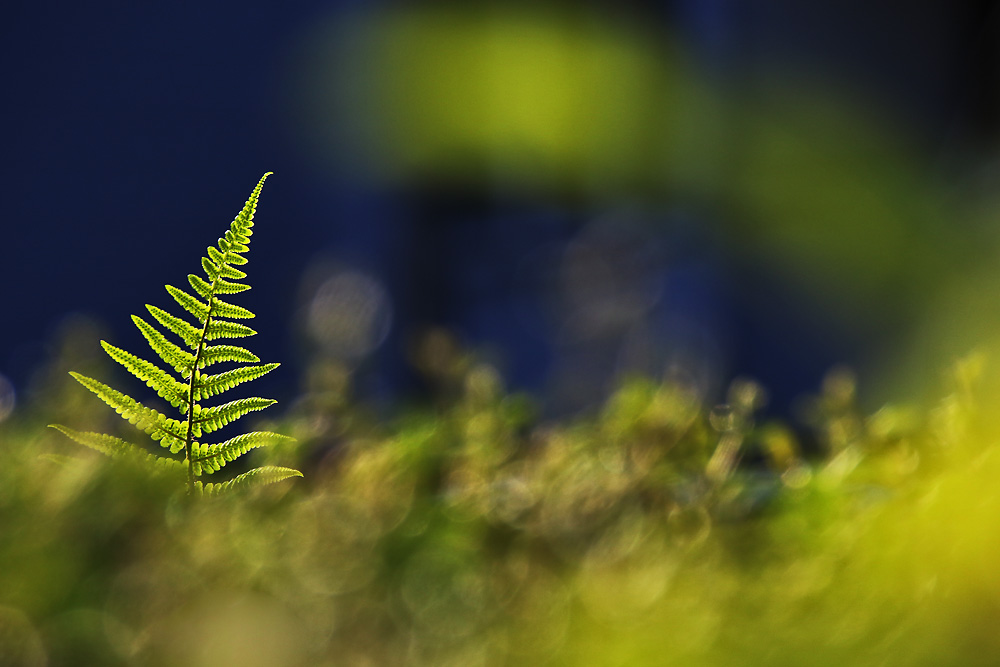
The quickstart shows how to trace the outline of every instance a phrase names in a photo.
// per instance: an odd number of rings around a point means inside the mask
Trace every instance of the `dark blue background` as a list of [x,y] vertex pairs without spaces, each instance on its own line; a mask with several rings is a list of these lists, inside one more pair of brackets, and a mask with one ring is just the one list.
[[[361,188],[316,169],[295,146],[295,119],[287,113],[290,63],[305,30],[322,17],[379,3],[316,2],[12,3],[5,6],[0,36],[0,59],[3,63],[0,276],[4,323],[0,330],[0,370],[22,388],[47,357],[49,338],[67,312],[88,312],[109,325],[114,343],[138,353],[143,344],[127,318],[147,302],[170,307],[163,283],[182,284],[186,273],[198,270],[198,255],[220,234],[263,171],[275,171],[263,194],[248,274],[254,289],[239,302],[257,312],[260,334],[251,347],[265,360],[302,360],[292,328],[303,263],[322,250],[348,255],[383,276],[401,307],[371,386],[384,393],[406,385],[399,348],[407,321],[435,321],[455,327],[473,346],[488,343],[507,348],[512,384],[542,390],[551,349],[511,327],[503,304],[486,316],[476,306],[480,296],[511,302],[504,278],[457,295],[448,285],[473,285],[482,266],[503,266],[539,245],[566,243],[578,222],[567,202],[500,202],[463,191]],[[636,14],[669,27],[723,89],[740,90],[761,62],[776,61],[857,83],[898,114],[927,161],[966,164],[992,149],[997,129],[997,13],[989,2],[836,2],[680,0],[673,2],[589,3]],[[671,306],[717,329],[726,375],[748,372],[771,386],[779,405],[812,386],[833,362],[863,363],[865,341],[824,338],[822,325],[797,316],[794,307],[760,316],[754,290],[776,287],[736,268],[706,240],[690,240],[691,224],[677,223],[673,248],[691,249],[672,278]],[[471,216],[484,219],[482,234],[491,240],[474,253],[440,229],[455,231]],[[261,391],[287,400],[298,390],[299,369],[287,363]],[[799,345],[774,345],[768,326],[792,327]],[[525,224],[524,220],[549,215],[550,225]]]

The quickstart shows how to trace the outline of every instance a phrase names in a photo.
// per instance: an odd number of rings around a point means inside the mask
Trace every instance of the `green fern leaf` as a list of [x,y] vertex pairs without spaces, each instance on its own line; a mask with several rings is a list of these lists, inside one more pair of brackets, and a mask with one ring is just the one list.
[[199,322],[204,323],[209,313],[208,305],[180,289],[174,287],[168,284],[165,287],[170,295],[186,310],[194,316]]
[[154,306],[146,304],[147,309],[159,323],[180,337],[187,345],[193,349],[197,349],[200,339],[200,330],[182,319],[172,315]]
[[165,399],[173,406],[185,411],[187,403],[189,391],[188,387],[174,379],[170,374],[151,363],[133,355],[102,340],[100,343],[110,357],[123,366],[134,375],[156,391],[158,395]]
[[192,450],[196,476],[201,475],[203,470],[206,475],[218,471],[228,463],[233,461],[255,448],[266,447],[285,442],[293,441],[294,439],[280,434],[269,432],[251,432],[234,437],[222,443],[209,445],[194,443]]
[[252,288],[248,285],[226,281],[220,277],[215,280],[215,292],[218,294],[235,294],[247,291]]
[[148,434],[173,454],[185,448],[185,435],[188,423],[168,418],[163,414],[144,406],[130,397],[96,380],[75,372],[69,372],[75,379],[94,393],[126,420]]
[[249,240],[246,236],[234,234],[232,231],[227,231],[224,238],[219,240],[219,247],[229,253],[244,253],[249,251],[248,244]]
[[256,335],[257,332],[251,328],[239,323],[222,320],[212,320],[205,331],[205,340],[209,341],[221,338],[241,338]]
[[202,266],[209,278],[213,280],[217,278],[228,278],[238,280],[245,278],[247,274],[240,270],[233,267],[232,264],[237,264],[241,265],[247,263],[247,259],[236,253],[230,253],[224,254],[214,247],[209,247],[209,257],[202,257]]
[[207,257],[202,257],[201,262],[203,269],[210,280],[214,281],[219,278],[219,267],[217,264]]
[[255,314],[245,308],[215,299],[213,306],[213,316],[235,319],[250,319],[255,317]]
[[[257,334],[252,328],[228,320],[254,318],[254,314],[245,308],[219,299],[219,295],[239,294],[251,288],[240,282],[247,274],[233,266],[248,263],[242,253],[248,252],[257,200],[268,172],[259,181],[247,201],[216,246],[209,246],[201,263],[208,280],[192,273],[187,277],[195,295],[167,284],[166,290],[181,307],[196,319],[198,326],[157,307],[145,306],[158,324],[178,337],[191,351],[182,349],[146,320],[134,315],[132,319],[154,352],[180,375],[180,380],[155,364],[101,340],[102,347],[115,360],[181,412],[182,420],[170,418],[99,381],[77,373],[70,374],[131,423],[173,454],[184,453],[183,462],[164,454],[153,454],[116,436],[81,432],[64,426],[52,425],[71,439],[116,458],[131,456],[153,466],[186,470],[188,491],[209,494],[265,484],[300,475],[298,470],[270,466],[254,469],[227,482],[203,484],[194,478],[211,474],[253,449],[292,439],[272,432],[255,432],[239,435],[218,444],[203,444],[196,441],[204,433],[211,433],[248,414],[274,404],[275,400],[256,397],[239,399],[215,406],[203,406],[201,402],[278,368],[278,363],[258,364],[260,359],[248,349],[229,344],[207,345],[212,340],[247,337]],[[242,365],[214,375],[203,375],[200,369],[222,362],[234,362]]]
[[199,276],[191,273],[188,278],[190,284],[195,291],[204,298],[208,299],[214,294],[234,294],[243,292],[252,288],[248,285],[225,281],[220,276],[213,279],[212,283],[207,282]]
[[[236,254],[232,254],[227,258],[214,246],[209,246],[207,250],[208,254],[210,260],[217,265],[229,264],[242,265],[247,263],[248,259]],[[231,269],[231,273],[225,277],[237,278],[238,279],[246,277],[246,274],[236,269]]]
[[158,354],[165,362],[169,364],[181,375],[185,375],[189,373],[195,362],[195,356],[167,340],[165,336],[140,317],[132,315],[133,321],[146,339],[152,350]]
[[199,363],[199,369],[222,362],[229,361],[235,361],[245,363],[256,363],[260,361],[259,357],[248,350],[241,347],[229,345],[216,345],[214,346],[208,346],[203,349]]
[[281,365],[277,363],[270,363],[261,365],[240,367],[214,375],[200,375],[196,377],[195,386],[195,400],[202,400],[219,394],[245,382],[258,378]]
[[254,397],[237,400],[221,405],[194,411],[194,421],[204,432],[209,433],[218,430],[239,418],[251,412],[262,410],[274,404],[276,400]]
[[206,300],[212,299],[213,291],[213,284],[207,283],[204,279],[194,274],[189,274],[188,279],[189,283],[196,293]]
[[207,283],[199,276],[192,274],[188,276],[190,284],[201,294],[207,298],[207,293],[222,294],[236,294],[252,289],[249,285],[225,281],[220,277],[215,278],[211,284]]
[[147,452],[137,445],[116,437],[105,434],[93,432],[83,432],[53,423],[50,427],[58,430],[78,443],[102,453],[114,459],[139,462],[149,466],[181,474],[184,470],[184,465],[182,461],[176,459],[157,456]]
[[90,432],[83,432],[60,425],[53,424],[48,427],[58,430],[77,442],[102,453],[112,458],[123,458],[142,451],[140,447],[116,437],[105,434]]
[[244,490],[271,484],[294,477],[301,477],[302,473],[295,469],[273,466],[263,466],[246,472],[224,483],[196,483],[196,489],[204,496],[215,496],[239,490]]

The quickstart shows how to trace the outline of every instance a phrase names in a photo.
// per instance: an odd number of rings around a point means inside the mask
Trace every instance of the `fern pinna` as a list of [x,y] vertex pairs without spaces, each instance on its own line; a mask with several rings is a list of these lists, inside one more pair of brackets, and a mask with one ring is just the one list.
[[[164,329],[176,335],[189,351],[175,344],[149,322],[135,315],[132,319],[153,350],[179,377],[159,366],[101,340],[101,345],[110,356],[181,412],[182,420],[170,418],[97,380],[72,371],[73,377],[173,455],[147,452],[144,448],[108,434],[83,432],[60,425],[51,425],[77,442],[116,458],[130,458],[186,473],[188,493],[215,494],[240,487],[271,483],[302,474],[291,468],[268,466],[255,468],[223,483],[204,483],[197,478],[216,472],[252,449],[291,440],[288,436],[262,431],[246,433],[215,444],[202,443],[200,439],[251,412],[264,409],[277,401],[257,397],[245,398],[209,407],[201,403],[239,385],[260,377],[280,366],[276,363],[259,364],[260,359],[249,350],[234,345],[208,344],[212,341],[248,337],[257,332],[236,320],[254,318],[253,312],[219,298],[251,289],[242,281],[247,274],[236,267],[246,264],[256,205],[268,172],[260,179],[246,203],[217,246],[210,246],[201,261],[206,278],[193,274],[187,277],[194,294],[167,284],[166,289],[176,302],[197,321],[197,325],[147,303],[148,312]],[[201,370],[223,362],[236,362],[239,366],[210,376]]]

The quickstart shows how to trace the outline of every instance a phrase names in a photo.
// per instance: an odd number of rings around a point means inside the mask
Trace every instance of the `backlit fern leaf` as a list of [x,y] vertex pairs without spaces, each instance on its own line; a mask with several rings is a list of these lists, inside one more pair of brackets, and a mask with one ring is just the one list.
[[239,418],[254,411],[262,410],[274,404],[274,399],[254,398],[240,399],[221,405],[194,412],[194,423],[204,432],[209,433],[218,430]]
[[183,340],[191,349],[196,349],[201,336],[200,330],[181,318],[172,315],[154,306],[147,304],[146,307],[158,322]]
[[222,320],[213,320],[209,325],[205,333],[205,339],[210,341],[220,338],[236,338],[247,337],[255,335],[256,331],[240,323]]
[[301,477],[302,473],[295,469],[273,466],[264,466],[250,470],[224,483],[209,483],[203,484],[199,481],[195,482],[195,488],[201,495],[210,496],[218,495],[232,491],[248,489],[278,482],[293,477]]
[[151,348],[162,359],[183,376],[189,373],[195,362],[195,356],[183,350],[169,340],[161,333],[145,321],[137,316],[131,316],[134,322],[146,339]]
[[254,432],[237,436],[220,444],[208,445],[193,443],[193,463],[195,467],[194,475],[198,476],[218,471],[222,467],[253,449],[291,441],[294,439],[280,434],[268,432]]
[[236,361],[246,363],[256,363],[260,361],[259,357],[248,350],[241,347],[228,345],[219,345],[215,346],[207,346],[202,349],[202,354],[198,366],[199,370],[217,363],[229,361]]
[[188,392],[187,387],[182,383],[176,380],[172,375],[153,364],[105,342],[101,340],[101,345],[112,358],[153,389],[173,406],[178,408],[183,412],[187,410]]
[[[268,432],[248,432],[216,444],[196,442],[196,438],[218,430],[241,417],[274,404],[274,400],[256,397],[239,399],[215,406],[203,406],[201,402],[278,368],[277,363],[257,364],[261,359],[245,348],[229,344],[207,345],[207,341],[253,336],[256,331],[232,319],[251,319],[255,315],[245,308],[219,299],[219,294],[235,295],[251,288],[241,281],[248,274],[234,267],[245,265],[257,201],[268,172],[260,180],[241,211],[217,244],[209,247],[200,264],[206,276],[188,275],[188,281],[195,295],[167,284],[166,290],[195,323],[152,305],[145,306],[156,322],[192,351],[184,350],[153,325],[136,315],[132,319],[153,351],[174,373],[101,340],[101,345],[111,357],[181,412],[182,420],[170,418],[99,381],[73,372],[72,376],[139,429],[173,454],[183,453],[183,460],[147,450],[111,435],[78,431],[61,425],[50,425],[72,439],[114,458],[130,458],[162,468],[181,469],[186,472],[188,491],[208,495],[275,482],[302,474],[295,469],[270,466],[255,468],[228,481],[204,484],[194,478],[211,474],[253,449],[291,440],[286,436]],[[244,364],[212,375],[201,374],[202,368],[225,362]]]
[[279,366],[275,363],[268,364],[244,366],[213,375],[200,375],[196,377],[195,390],[195,400],[200,400],[214,396],[245,382],[262,376]]
[[71,371],[72,376],[94,393],[125,419],[149,435],[174,454],[184,448],[185,433],[188,429],[188,423],[169,418],[155,410],[148,408],[126,395],[98,381]]
[[208,314],[208,306],[196,298],[185,292],[168,284],[165,287],[170,295],[186,310],[200,322],[204,322]]
[[138,462],[145,464],[157,469],[168,471],[172,473],[184,473],[184,463],[177,459],[158,456],[147,452],[143,448],[119,438],[105,434],[93,432],[83,432],[57,425],[55,428],[78,443],[100,452],[114,459]]
[[248,319],[256,317],[252,312],[242,307],[225,302],[215,298],[213,306],[213,312],[216,317],[222,317],[236,319]]

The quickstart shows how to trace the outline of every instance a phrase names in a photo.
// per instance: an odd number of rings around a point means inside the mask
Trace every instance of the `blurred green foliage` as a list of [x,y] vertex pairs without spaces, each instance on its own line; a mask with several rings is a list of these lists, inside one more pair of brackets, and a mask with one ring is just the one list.
[[[405,410],[387,423],[353,402],[345,374],[335,364],[315,364],[302,395],[278,426],[301,441],[295,450],[254,452],[257,460],[298,458],[307,479],[260,489],[256,495],[190,504],[177,488],[73,446],[42,426],[55,410],[91,410],[75,404],[47,404],[44,392],[0,425],[0,665],[486,665],[515,664],[618,665],[875,665],[995,664],[1000,656],[996,628],[1000,582],[994,559],[1000,551],[997,429],[984,357],[972,355],[956,366],[941,397],[929,406],[890,405],[868,416],[858,406],[854,377],[835,369],[803,410],[815,444],[806,448],[785,424],[754,420],[765,391],[752,381],[736,380],[722,405],[711,405],[679,381],[636,378],[623,382],[597,414],[558,422],[539,422],[527,397],[506,394],[495,370],[454,349],[422,364],[440,389],[436,404]],[[58,358],[54,367],[80,362]]]

